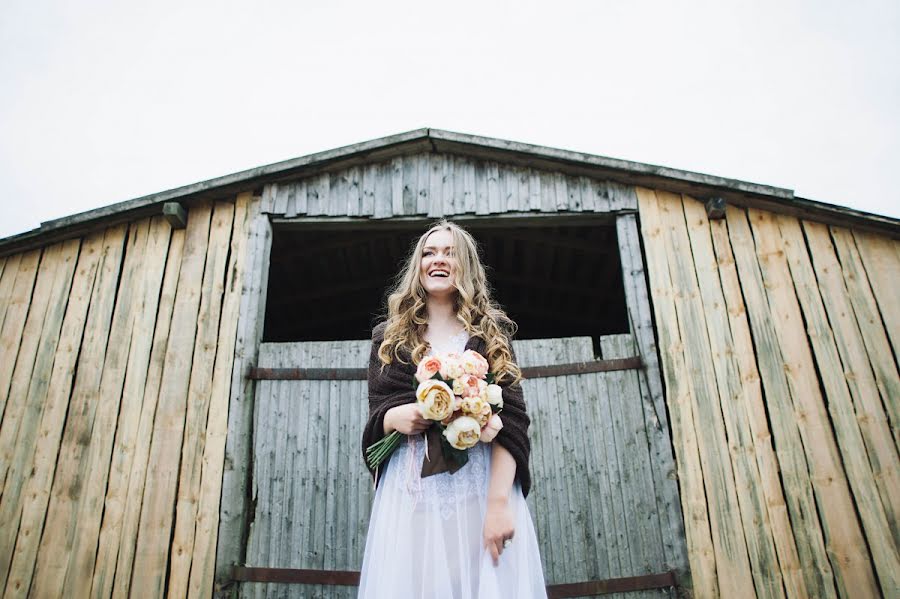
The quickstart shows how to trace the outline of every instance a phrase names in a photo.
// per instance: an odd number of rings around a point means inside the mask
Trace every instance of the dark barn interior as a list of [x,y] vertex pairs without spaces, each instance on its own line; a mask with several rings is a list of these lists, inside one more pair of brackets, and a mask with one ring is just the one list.
[[[615,227],[604,223],[548,226],[495,226],[464,223],[479,245],[495,299],[519,325],[518,339],[529,339],[588,335],[595,339],[595,354],[599,355],[598,336],[629,332]],[[274,227],[264,331],[265,342],[367,339],[378,316],[383,310],[389,285],[400,269],[422,229],[399,228],[324,230],[314,225]]]

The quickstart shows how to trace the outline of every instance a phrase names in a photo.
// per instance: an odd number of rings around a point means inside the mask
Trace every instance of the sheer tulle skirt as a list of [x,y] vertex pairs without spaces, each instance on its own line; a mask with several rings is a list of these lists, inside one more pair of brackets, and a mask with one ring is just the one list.
[[419,475],[425,448],[424,436],[418,435],[401,444],[387,463],[375,495],[367,537],[358,598],[363,599],[486,599],[514,597],[524,599],[547,597],[537,541],[532,519],[518,482],[513,486],[510,502],[515,518],[515,535],[513,541],[504,551],[495,568],[490,553],[483,546],[482,536],[490,469],[491,444],[479,444],[469,451],[469,462],[455,474],[443,473],[422,479]]

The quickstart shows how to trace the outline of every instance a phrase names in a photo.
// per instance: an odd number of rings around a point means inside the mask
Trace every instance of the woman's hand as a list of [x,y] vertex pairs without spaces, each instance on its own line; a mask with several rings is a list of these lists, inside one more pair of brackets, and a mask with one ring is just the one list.
[[385,435],[389,434],[391,431],[396,430],[403,434],[410,435],[414,435],[424,432],[432,422],[423,417],[417,403],[409,403],[403,405],[394,407],[390,409],[385,413],[384,422],[384,431]]
[[490,551],[494,566],[498,566],[498,560],[504,549],[503,544],[508,539],[513,539],[515,533],[513,512],[506,499],[489,499],[488,500],[483,533],[485,548]]

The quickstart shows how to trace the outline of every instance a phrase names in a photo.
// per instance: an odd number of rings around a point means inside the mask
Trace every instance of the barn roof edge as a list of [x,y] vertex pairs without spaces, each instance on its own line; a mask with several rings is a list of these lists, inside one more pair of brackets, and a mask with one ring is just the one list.
[[757,200],[762,208],[801,214],[808,213],[827,216],[826,221],[846,220],[848,224],[861,224],[887,232],[895,237],[900,236],[900,219],[794,196],[793,190],[655,165],[579,152],[429,128],[415,130],[379,138],[273,163],[43,222],[38,228],[0,239],[0,256],[77,235],[101,222],[111,224],[160,213],[164,202],[227,197],[241,191],[251,190],[269,182],[309,175],[336,165],[341,166],[383,160],[393,156],[422,152],[445,152],[545,168],[560,168],[630,184],[687,193],[700,198],[723,196],[746,205],[748,200]]

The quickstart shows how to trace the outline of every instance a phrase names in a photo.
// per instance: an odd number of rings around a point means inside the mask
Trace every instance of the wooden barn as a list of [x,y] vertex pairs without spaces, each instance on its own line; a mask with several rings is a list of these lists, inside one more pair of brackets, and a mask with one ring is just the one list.
[[525,395],[533,420],[533,492],[529,495],[551,597],[848,598],[900,596],[900,434],[900,220],[795,197],[789,190],[619,160],[425,128],[242,172],[49,222],[0,242],[0,591],[3,597],[355,597],[373,489],[360,455],[360,434],[367,410],[365,371],[372,331],[388,285],[413,241],[440,216],[457,221],[478,238],[496,297],[521,327],[514,346],[525,370]]

